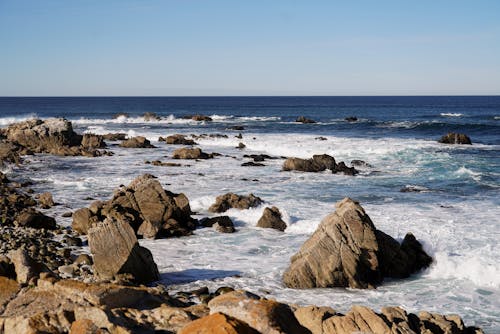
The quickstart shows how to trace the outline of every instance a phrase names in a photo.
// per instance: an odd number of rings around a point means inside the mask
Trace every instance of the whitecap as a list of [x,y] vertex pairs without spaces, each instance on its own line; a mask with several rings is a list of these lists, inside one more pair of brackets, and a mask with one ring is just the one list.
[[11,124],[37,118],[39,117],[35,114],[28,114],[30,115],[15,117],[4,117],[0,118],[0,126],[7,126]]
[[464,115],[460,113],[459,113],[441,113],[440,116],[447,117],[460,117]]

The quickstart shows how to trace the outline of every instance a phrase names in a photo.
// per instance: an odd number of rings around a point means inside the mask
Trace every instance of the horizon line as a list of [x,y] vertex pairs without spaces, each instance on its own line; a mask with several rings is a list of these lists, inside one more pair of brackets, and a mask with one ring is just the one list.
[[237,98],[248,97],[252,98],[263,97],[495,97],[500,96],[500,92],[499,94],[431,94],[393,95],[4,95],[6,96],[0,95],[0,98],[96,98],[100,97],[105,98],[212,98]]

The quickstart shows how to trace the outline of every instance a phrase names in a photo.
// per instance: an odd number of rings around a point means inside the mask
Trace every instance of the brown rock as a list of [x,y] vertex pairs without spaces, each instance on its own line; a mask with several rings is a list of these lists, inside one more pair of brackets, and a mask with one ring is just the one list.
[[439,139],[440,144],[441,143],[450,144],[465,144],[470,145],[472,144],[471,140],[467,135],[458,133],[453,133],[453,132],[445,135]]
[[120,147],[129,148],[155,148],[155,146],[151,144],[149,140],[142,136],[137,136],[125,140],[119,145]]
[[283,277],[285,285],[295,288],[330,287],[372,288],[380,284],[385,276],[404,277],[414,272],[418,268],[422,268],[430,264],[430,259],[421,248],[420,244],[416,241],[418,245],[408,242],[410,249],[415,255],[409,256],[406,250],[401,248],[397,242],[389,236],[380,231],[376,230],[371,220],[360,205],[348,198],[346,198],[336,204],[336,211],[324,218],[316,231],[302,246],[298,253],[292,257],[290,266],[285,272]]
[[258,334],[259,332],[249,326],[245,323],[241,321],[222,313],[214,313],[192,322],[181,329],[178,333],[181,334]]
[[188,139],[183,135],[179,134],[175,134],[175,135],[168,136],[165,138],[160,137],[160,141],[164,141],[167,143],[165,144],[180,145],[196,145],[196,144],[193,140],[189,139]]
[[280,231],[284,231],[285,230],[287,226],[285,222],[281,219],[282,215],[277,207],[266,207],[264,210],[262,217],[258,220],[257,227],[266,228],[272,228]]
[[87,319],[81,319],[75,321],[71,324],[70,333],[71,334],[105,334],[105,332],[98,328],[91,320]]
[[213,298],[208,304],[211,314],[220,313],[228,315],[246,323],[251,327],[263,334],[280,333],[293,334],[297,333],[305,334],[310,332],[299,324],[292,311],[288,305],[279,303],[273,300],[269,300],[261,299],[257,296],[244,291],[233,291]]
[[125,133],[109,133],[102,136],[104,140],[115,141],[121,141],[126,140],[127,136],[127,134]]
[[15,269],[17,282],[21,284],[27,284],[33,278],[39,277],[40,273],[49,271],[46,266],[42,264],[37,262],[31,258],[25,250],[21,249],[17,249],[9,252],[8,256],[13,264]]
[[208,159],[213,158],[213,154],[208,154],[204,152],[199,148],[190,148],[185,147],[177,149],[173,152],[172,158],[175,159]]
[[381,317],[372,310],[366,307],[360,306],[353,306],[351,310],[344,316],[334,316],[325,320],[323,324],[323,329],[324,333],[337,333],[341,334],[354,333],[392,333],[390,326],[386,323],[382,317]]
[[22,160],[20,156],[21,147],[20,146],[10,142],[4,140],[0,140],[0,167],[2,167],[5,163],[9,163],[20,164]]
[[333,157],[325,154],[321,155],[313,155],[312,159],[290,158],[286,159],[283,165],[283,171],[291,171],[293,170],[305,172],[321,172],[329,168],[333,173],[337,173],[341,172],[347,175],[354,175],[358,173],[358,172],[355,168],[346,166],[345,163],[341,162],[337,164]]
[[82,208],[73,212],[72,217],[73,218],[72,225],[73,230],[80,234],[87,234],[88,230],[97,223],[97,218],[93,214],[88,208]]
[[299,116],[296,120],[296,122],[301,123],[308,124],[312,124],[317,122],[311,119],[309,119],[303,116]]
[[38,200],[39,204],[42,208],[47,209],[53,207],[55,204],[51,193],[49,192],[43,192],[45,193],[41,193],[38,197]]
[[293,312],[298,321],[301,325],[309,330],[313,334],[326,334],[328,333],[323,331],[323,322],[327,319],[335,315],[337,313],[332,308],[328,307],[307,306],[298,308]]
[[4,307],[9,301],[15,297],[20,290],[21,288],[19,284],[14,280],[6,277],[0,276],[0,315],[2,311],[3,312]]
[[143,117],[145,121],[157,121],[161,119],[156,113],[151,112],[147,112],[143,114]]
[[210,212],[224,212],[232,208],[243,209],[247,209],[252,207],[256,207],[263,203],[262,199],[251,194],[247,196],[238,195],[233,193],[226,193],[228,194],[217,196],[216,201],[209,209]]
[[120,274],[132,274],[136,282],[148,283],[159,279],[159,273],[150,251],[143,247],[139,246],[137,239],[133,230],[129,224],[125,222],[106,219],[105,221],[89,229],[88,234],[88,240],[90,248],[94,261],[94,271],[96,275],[104,279],[111,279]]
[[19,213],[16,217],[16,221],[19,226],[28,227],[39,229],[43,228],[46,229],[53,230],[57,228],[56,222],[54,218],[48,216],[38,211],[31,208],[28,208]]
[[99,135],[91,134],[84,134],[82,139],[81,146],[86,149],[92,149],[105,148],[106,146],[103,136]]
[[212,118],[208,116],[204,115],[190,115],[182,117],[185,119],[191,119],[195,121],[212,121]]

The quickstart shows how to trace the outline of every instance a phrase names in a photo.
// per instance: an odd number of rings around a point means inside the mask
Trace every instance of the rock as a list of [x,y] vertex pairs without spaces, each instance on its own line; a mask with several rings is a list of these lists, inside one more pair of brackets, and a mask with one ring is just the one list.
[[190,119],[196,121],[212,121],[212,118],[208,116],[202,115],[188,115],[181,117],[184,119]]
[[211,212],[224,212],[231,208],[243,209],[247,209],[252,207],[256,207],[263,203],[262,199],[251,194],[247,196],[238,195],[233,193],[226,193],[228,194],[218,196],[215,203],[208,209]]
[[266,228],[272,228],[280,231],[284,231],[287,226],[285,222],[281,219],[282,215],[277,207],[266,207],[261,218],[257,221],[257,227]]
[[14,279],[16,278],[16,274],[14,265],[12,264],[10,259],[6,256],[4,255],[0,255],[0,276],[1,276]]
[[137,136],[125,140],[119,145],[120,147],[129,148],[154,148],[156,147],[152,145],[149,140],[142,136]]
[[125,133],[109,133],[102,136],[104,140],[115,141],[121,141],[126,140],[127,136],[127,134]]
[[29,227],[39,229],[43,228],[53,230],[57,228],[56,222],[54,218],[47,216],[40,212],[31,208],[29,208],[24,210],[16,216],[17,225],[25,227]]
[[174,150],[172,158],[175,159],[208,159],[213,158],[213,154],[208,154],[204,152],[199,148],[189,148],[183,147],[185,148],[181,148]]
[[20,146],[5,140],[0,140],[0,167],[1,167],[6,163],[13,163],[17,165],[21,163],[23,161],[22,160],[20,156],[21,147]]
[[315,137],[315,140],[324,141],[329,140],[325,137],[321,136],[319,137]]
[[353,167],[347,167],[343,162],[337,163],[333,157],[325,154],[321,155],[313,155],[312,159],[290,158],[286,159],[283,165],[283,171],[291,171],[293,170],[307,172],[320,172],[329,169],[334,173],[340,172],[349,175],[354,175],[359,172]]
[[351,166],[363,168],[371,168],[374,167],[370,164],[362,160],[352,160],[351,162]]
[[17,282],[21,284],[27,284],[31,279],[39,276],[43,272],[49,272],[48,268],[44,265],[33,260],[27,253],[27,252],[21,249],[17,249],[9,252],[8,256],[15,267],[16,277]]
[[405,277],[416,271],[429,265],[432,260],[422,249],[420,243],[409,236],[407,244],[404,248],[396,240],[376,229],[371,220],[360,205],[348,198],[346,198],[336,204],[336,211],[325,217],[315,232],[302,246],[298,253],[292,257],[290,266],[285,272],[283,278],[285,285],[292,288],[334,287],[373,288],[382,283],[384,277]]
[[105,221],[89,229],[88,234],[89,247],[94,259],[94,270],[96,275],[103,279],[112,279],[119,274],[132,274],[136,282],[143,283],[148,283],[159,279],[159,273],[150,251],[143,247],[139,246],[137,239],[133,230],[129,224],[125,222],[107,219]]
[[[377,314],[372,310],[366,307],[360,306],[353,306],[351,310],[344,316],[336,316],[326,319],[323,324],[323,331],[326,333],[342,333],[340,334],[349,333],[392,333],[391,329],[384,319]],[[398,330],[396,333],[400,333]]]
[[346,117],[345,120],[345,121],[350,122],[354,122],[358,121],[358,118],[354,116],[348,116],[350,117]]
[[[158,160],[154,160],[156,161],[150,161],[152,162],[147,161],[144,163],[149,164],[150,164],[154,166],[169,167],[181,167],[182,165],[183,164],[168,162],[162,162]],[[185,165],[188,166],[190,165]]]
[[323,331],[323,322],[336,314],[335,310],[329,307],[307,306],[298,308],[293,312],[296,318],[301,325],[309,330],[313,334],[328,334]]
[[233,291],[213,298],[208,304],[210,310],[210,314],[222,313],[235,318],[246,323],[251,327],[261,333],[305,334],[310,333],[307,329],[301,326],[298,322],[289,306],[272,300],[259,299],[259,297],[250,293],[243,291]]
[[472,144],[471,140],[467,135],[458,133],[453,133],[453,132],[445,135],[440,138],[438,142],[448,144],[465,144],[470,145]]
[[[21,289],[20,285],[14,280],[6,277],[0,276],[0,313],[3,312],[4,307],[10,300],[14,298]],[[1,325],[0,328],[1,330]]]
[[251,154],[249,155],[245,155],[242,157],[247,158],[251,158],[256,162],[260,162],[264,161],[268,159],[277,159],[277,157],[270,156],[265,154]]
[[243,131],[245,130],[245,127],[243,126],[235,125],[237,126],[232,126],[227,128],[228,130]]
[[309,119],[303,116],[299,116],[296,120],[295,122],[297,122],[307,124],[312,124],[317,122],[311,119]]
[[240,142],[236,148],[241,149],[247,148],[246,147],[246,145],[244,143]]
[[174,134],[176,135],[172,135],[165,138],[161,137],[160,136],[159,141],[163,141],[167,144],[180,145],[197,145],[195,141],[191,139],[187,139],[184,135],[178,134]]
[[153,121],[157,121],[161,119],[156,113],[151,112],[147,112],[142,115],[142,116],[146,122]]
[[215,313],[193,321],[181,329],[178,333],[181,334],[259,334],[259,332],[252,328],[247,324],[245,322],[241,321],[222,313]]
[[88,319],[80,319],[75,321],[71,324],[70,333],[68,334],[105,334],[105,332],[99,328],[98,329],[97,325],[90,320]]
[[241,166],[246,167],[262,167],[266,165],[264,164],[251,161],[250,162],[246,162],[241,164]]
[[80,234],[87,234],[88,230],[98,222],[98,218],[94,216],[94,214],[87,208],[81,208],[72,213],[72,219],[73,217],[72,225],[72,229],[76,232]]
[[229,217],[225,216],[221,217],[218,218],[226,218],[224,219],[219,219],[214,223],[212,227],[218,232],[223,233],[234,233],[235,231],[234,225],[232,221]]
[[53,207],[55,204],[51,193],[49,192],[43,192],[45,193],[41,193],[38,197],[38,200],[39,204],[43,209],[47,209]]
[[91,134],[84,134],[82,139],[81,146],[86,149],[92,149],[105,148],[106,146],[103,136],[99,135]]
[[74,264],[77,265],[92,265],[93,263],[93,261],[89,254],[81,254],[75,259]]

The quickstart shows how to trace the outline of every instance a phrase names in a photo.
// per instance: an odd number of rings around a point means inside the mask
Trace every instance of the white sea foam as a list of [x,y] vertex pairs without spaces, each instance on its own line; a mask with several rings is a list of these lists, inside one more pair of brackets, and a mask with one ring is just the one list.
[[460,117],[464,115],[460,113],[459,113],[441,113],[440,115],[444,117]]
[[25,121],[31,119],[38,118],[36,114],[30,114],[28,115],[16,117],[1,117],[0,120],[0,127],[8,126],[9,125],[14,123],[19,122]]

